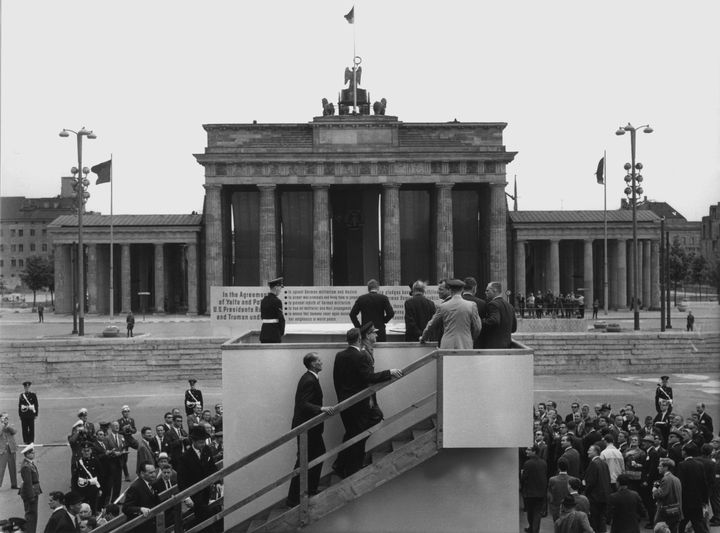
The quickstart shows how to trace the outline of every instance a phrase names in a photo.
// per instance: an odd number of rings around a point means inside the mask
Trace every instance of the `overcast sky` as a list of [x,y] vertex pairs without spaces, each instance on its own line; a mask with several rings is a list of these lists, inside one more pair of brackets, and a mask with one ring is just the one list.
[[[2,2],[1,96],[1,195],[52,196],[59,193],[60,177],[77,164],[74,138],[58,138],[60,129],[93,129],[99,138],[84,141],[84,166],[91,166],[114,156],[114,213],[187,213],[202,210],[204,172],[193,156],[207,146],[203,123],[307,123],[321,113],[321,98],[337,101],[345,68],[352,64],[354,28],[357,54],[362,57],[362,85],[374,99],[387,98],[387,113],[405,122],[507,122],[504,139],[507,150],[519,153],[507,170],[509,193],[516,174],[520,210],[603,209],[603,187],[595,183],[594,170],[605,149],[608,155],[608,208],[617,207],[623,194],[624,163],[630,159],[630,138],[614,135],[618,125],[650,123],[655,133],[638,135],[637,159],[644,164],[645,194],[651,199],[668,202],[690,220],[699,220],[720,197],[720,6],[719,2],[619,1],[592,2],[564,1],[357,1],[355,28],[343,19],[353,1],[180,1],[16,0]],[[93,185],[88,209],[109,213],[110,185]]]

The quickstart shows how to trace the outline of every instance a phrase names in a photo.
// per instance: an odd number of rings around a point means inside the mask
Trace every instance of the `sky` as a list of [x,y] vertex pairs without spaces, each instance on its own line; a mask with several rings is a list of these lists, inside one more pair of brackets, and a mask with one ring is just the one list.
[[[520,210],[603,209],[603,187],[594,180],[598,160],[607,152],[608,208],[618,208],[625,186],[623,165],[630,160],[630,137],[614,135],[619,125],[652,125],[653,134],[637,133],[637,160],[644,164],[644,196],[668,203],[690,220],[700,220],[720,196],[720,3],[628,0],[596,2],[561,1],[473,1],[277,0],[270,2],[155,0],[3,0],[1,6],[0,69],[0,194],[34,197],[59,195],[60,178],[78,163],[75,137],[59,138],[61,129],[93,129],[98,139],[83,142],[83,167],[113,158],[115,214],[182,213],[202,210],[204,171],[192,155],[203,152],[207,142],[203,123],[306,123],[321,114],[321,98],[337,101],[346,67],[352,65],[353,51],[363,59],[362,87],[369,90],[372,101],[387,98],[387,113],[404,122],[505,122],[505,149],[519,153],[507,167],[508,193],[516,176]],[[93,174],[88,209],[110,213],[110,185],[95,185]],[[354,4],[356,19],[352,26],[343,17]]]

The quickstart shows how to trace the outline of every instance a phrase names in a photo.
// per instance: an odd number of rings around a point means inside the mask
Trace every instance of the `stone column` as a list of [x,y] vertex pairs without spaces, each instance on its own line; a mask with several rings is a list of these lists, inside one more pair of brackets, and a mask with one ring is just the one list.
[[312,186],[313,194],[313,284],[316,286],[329,286],[331,277],[330,274],[331,269],[330,260],[330,230],[329,207],[329,186],[325,185]]
[[452,203],[452,183],[440,183],[436,185],[437,198],[436,213],[436,275],[437,281],[444,279],[448,279],[452,277],[454,268]]
[[121,263],[120,267],[121,271],[121,313],[126,314],[130,312],[131,308],[131,267],[130,244],[121,244]]
[[259,231],[259,275],[261,285],[266,285],[266,283],[277,276],[277,224],[275,194],[276,187],[273,183],[268,185],[258,185],[260,192],[260,209],[259,214],[260,218]]
[[593,250],[593,240],[587,238],[584,242],[583,278],[584,277],[583,283],[585,290],[584,294],[585,300],[585,309],[591,309],[595,298],[594,293]]
[[560,279],[559,256],[559,239],[551,239],[549,247],[549,265],[548,288],[555,297],[560,293]]
[[72,312],[72,279],[70,267],[70,258],[71,246],[69,245],[59,244],[54,246],[54,263],[55,301],[55,312],[60,313],[67,313]]
[[628,305],[627,288],[628,290],[627,277],[627,244],[625,239],[615,239],[616,253],[615,255],[616,259],[615,269],[617,273],[617,285],[615,288],[615,301],[617,309],[627,309]]
[[660,308],[660,272],[659,241],[653,239],[650,243],[650,303],[651,309],[656,310]]
[[164,257],[164,243],[155,243],[154,248],[154,281],[155,303],[155,314],[165,314],[165,280]]
[[88,303],[88,314],[95,314],[98,312],[97,308],[98,286],[97,279],[98,275],[97,262],[97,244],[87,244],[87,281]]
[[[198,312],[198,272],[197,247],[194,242],[186,244],[187,278],[187,304],[188,308],[187,313],[189,315],[196,315]],[[208,308],[208,313],[211,311]]]
[[651,308],[651,245],[649,240],[642,240],[642,245],[642,305],[647,309]]
[[[399,204],[399,184],[395,183],[388,183],[383,185],[383,213],[382,217],[383,237],[382,247],[383,261],[383,285],[400,285],[401,271],[401,250]],[[452,225],[452,214],[450,214],[450,220]]]
[[525,296],[526,292],[526,273],[525,268],[526,256],[525,251],[526,241],[521,240],[516,242],[515,247],[515,282],[514,291],[517,296]]
[[496,281],[502,284],[503,290],[507,289],[507,243],[506,239],[507,217],[507,209],[505,193],[505,183],[490,183],[489,238],[490,260],[490,273],[491,281]]
[[222,214],[221,199],[222,185],[205,185],[206,197],[204,218],[205,232],[205,265],[206,281],[205,279],[207,309],[210,313],[211,297],[211,286],[223,286],[223,259],[222,255],[223,247]]

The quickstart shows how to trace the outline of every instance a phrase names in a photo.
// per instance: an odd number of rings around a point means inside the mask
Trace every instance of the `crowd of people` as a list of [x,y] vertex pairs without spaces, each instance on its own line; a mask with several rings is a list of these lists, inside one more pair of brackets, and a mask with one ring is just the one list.
[[684,533],[687,524],[691,524],[695,533],[707,532],[710,525],[720,525],[720,437],[714,434],[713,422],[703,403],[698,403],[694,412],[683,415],[673,411],[673,395],[668,376],[662,376],[655,393],[656,412],[639,418],[632,403],[614,410],[606,403],[591,405],[577,401],[571,403],[569,412],[563,416],[554,401],[539,402],[534,409],[533,444],[522,452],[521,491],[528,522],[527,532],[538,533],[542,517],[550,515],[557,532],[605,532],[609,523],[611,532],[639,530],[643,520],[647,529]]
[[[129,519],[142,515],[146,516],[150,509],[179,490],[190,487],[217,470],[216,464],[223,459],[223,411],[221,403],[214,405],[214,412],[204,408],[202,393],[196,386],[197,379],[190,379],[184,398],[184,409],[173,408],[153,425],[138,425],[132,415],[129,405],[123,405],[118,419],[96,423],[90,422],[88,409],[80,408],[67,438],[70,450],[68,484],[63,487],[55,487],[49,494],[49,505],[53,513],[44,529],[44,533],[82,532],[90,531],[122,513]],[[10,469],[11,487],[17,489],[24,506],[25,518],[22,528],[27,533],[35,533],[37,529],[38,504],[41,487],[41,473],[34,461],[34,419],[39,411],[39,402],[36,395],[30,391],[31,382],[27,381],[19,398],[18,413],[23,423],[23,440],[25,445],[21,450],[20,485],[17,480],[15,457],[17,431],[9,422],[9,413],[0,413],[1,483],[6,465]],[[222,484],[216,484],[185,499],[182,504],[184,510],[192,509],[196,524],[211,516],[210,503],[222,495]],[[137,531],[155,531],[154,521],[149,521]],[[172,523],[173,512],[166,512],[166,523]],[[33,414],[32,420],[25,415],[29,412]],[[123,481],[130,484],[123,489]]]
[[[555,295],[549,290],[543,295],[540,290],[535,293],[529,292],[527,296],[521,295],[516,295],[516,300],[515,305],[519,313],[521,318],[541,318],[545,317],[558,318],[584,318],[585,309],[585,298],[581,293],[576,296],[573,292]],[[595,299],[593,303],[593,318],[597,318],[597,311],[599,308],[599,300]]]

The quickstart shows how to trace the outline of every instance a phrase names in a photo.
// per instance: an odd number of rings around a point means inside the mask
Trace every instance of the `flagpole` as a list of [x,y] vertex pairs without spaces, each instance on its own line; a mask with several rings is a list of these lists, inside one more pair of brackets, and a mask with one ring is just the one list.
[[604,151],[603,162],[604,160],[603,169],[604,204],[604,251],[603,278],[604,300],[604,315],[608,315],[608,249],[607,244],[608,240],[607,219],[607,185],[606,172],[607,166],[606,151]]
[[114,315],[114,244],[113,211],[113,193],[114,181],[112,173],[112,155],[111,153],[110,176],[110,187],[111,191],[110,202],[110,272],[109,287],[110,319],[112,323]]
[[352,22],[353,30],[353,114],[357,113],[357,76],[356,78],[357,70],[357,65],[355,64],[356,54],[356,27],[355,20],[354,5],[353,8],[353,24]]

